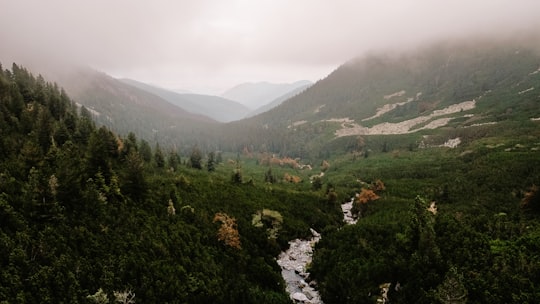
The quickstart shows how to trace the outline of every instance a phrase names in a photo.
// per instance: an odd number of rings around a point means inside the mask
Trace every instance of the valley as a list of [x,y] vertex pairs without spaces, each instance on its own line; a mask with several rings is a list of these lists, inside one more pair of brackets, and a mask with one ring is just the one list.
[[274,104],[252,116],[249,107],[231,99],[207,95],[179,94],[130,80],[119,80],[98,71],[81,70],[68,79],[56,78],[57,84],[17,64],[0,68],[0,223],[0,303],[108,303],[132,300],[142,303],[377,303],[533,303],[539,296],[540,258],[538,245],[540,241],[540,95],[539,50],[534,43],[495,41],[472,45],[457,41],[393,55],[369,55],[346,62],[327,77],[313,84],[301,82],[256,107]]

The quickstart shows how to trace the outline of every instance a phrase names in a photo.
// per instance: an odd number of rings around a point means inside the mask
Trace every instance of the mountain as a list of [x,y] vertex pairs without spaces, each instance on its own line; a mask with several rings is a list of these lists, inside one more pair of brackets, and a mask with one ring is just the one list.
[[540,109],[538,88],[540,81],[540,48],[532,43],[519,40],[499,41],[478,39],[474,41],[458,41],[436,44],[413,51],[397,54],[373,54],[352,60],[342,65],[327,77],[274,109],[235,124],[236,132],[240,134],[244,128],[259,133],[255,136],[243,135],[257,140],[245,144],[265,149],[269,147],[275,152],[287,153],[292,156],[312,157],[322,150],[348,149],[344,143],[358,137],[372,136],[380,141],[388,140],[388,136],[401,136],[402,147],[417,146],[426,134],[440,133],[440,140],[448,140],[450,136],[472,139],[487,131],[478,132],[479,127],[493,132],[518,130],[507,127],[511,125],[530,126],[536,118],[540,117]]
[[[201,162],[201,151],[194,148],[190,160],[181,162],[177,149],[152,148],[149,144],[130,133],[126,136],[116,134],[104,126],[97,126],[92,120],[92,114],[76,105],[60,87],[41,76],[35,77],[24,68],[14,64],[11,70],[0,68],[0,245],[0,303],[182,303],[291,303],[275,259],[288,240],[305,237],[312,227],[321,232],[323,227],[339,224],[340,213],[334,205],[322,202],[317,194],[310,191],[290,191],[290,184],[276,185],[270,192],[266,184],[253,182],[243,185],[241,176],[236,182],[231,182],[231,171],[240,169],[239,165],[220,162],[217,156],[214,163],[208,162],[208,171],[194,165],[195,154]],[[191,118],[167,103],[102,74],[85,72],[88,82],[81,91],[93,90],[96,99],[93,118],[109,117],[115,123],[117,119],[116,107],[131,115],[140,110],[149,116],[142,122],[139,115],[132,117],[135,122],[147,126],[149,117],[169,118],[162,111],[170,111],[170,118],[181,120]],[[263,214],[258,223],[252,223],[258,213]],[[268,213],[274,222],[266,224]],[[153,112],[149,105],[160,109]]]
[[129,79],[121,79],[121,81],[125,83],[161,97],[169,102],[182,108],[192,113],[204,115],[221,122],[228,122],[244,118],[249,111],[247,107],[235,101],[216,96],[197,94],[193,94],[179,93],[157,87]]
[[[91,112],[78,108],[62,88],[14,64],[11,70],[0,69],[0,232],[1,246],[0,293],[5,303],[127,303],[176,303],[180,299],[187,303],[290,303],[291,298],[319,303],[318,294],[325,303],[368,303],[390,300],[397,303],[532,303],[538,296],[540,221],[540,159],[539,96],[537,88],[540,81],[539,52],[509,43],[507,48],[488,49],[476,45],[474,51],[451,48],[461,64],[430,65],[422,53],[408,56],[388,69],[398,72],[412,57],[427,65],[408,82],[422,86],[437,66],[450,74],[433,80],[436,89],[426,94],[442,105],[406,108],[408,104],[422,102],[424,94],[408,94],[409,86],[397,91],[391,86],[371,93],[383,105],[368,113],[350,112],[346,119],[328,112],[323,121],[317,115],[325,106],[311,113],[311,120],[297,121],[284,127],[278,123],[257,128],[245,128],[270,118],[280,122],[278,114],[314,88],[260,116],[218,127],[244,139],[226,157],[237,158],[223,162],[210,151],[206,160],[195,146],[182,163],[176,149],[163,150],[131,135],[121,136],[91,121],[103,117],[106,110],[117,105],[141,110],[151,102],[163,111],[159,100],[109,79],[107,75],[87,75],[97,101]],[[267,150],[298,153],[293,149],[313,147],[325,134],[331,136],[327,143],[346,152],[326,155],[320,165],[269,153],[252,153],[257,140],[268,140]],[[435,141],[450,136],[464,141],[457,149],[430,144],[405,150],[400,147],[417,139]],[[309,267],[310,277],[319,284],[298,288],[306,268],[295,272],[290,261],[303,259],[302,251],[313,257]],[[362,72],[376,76],[380,68],[361,61],[369,68],[345,75],[362,78]],[[357,88],[369,97],[372,83],[365,87],[341,87],[350,99]],[[344,204],[357,223],[343,227]],[[177,119],[195,119],[182,112],[174,114]],[[339,134],[340,129],[352,129],[352,134]],[[232,133],[230,127],[241,127],[238,133]],[[122,102],[127,94],[132,103]],[[306,115],[299,110],[292,117]],[[189,130],[199,136],[200,129]]]
[[63,86],[76,103],[87,108],[93,115],[95,120],[98,124],[107,126],[116,132],[123,134],[133,132],[140,137],[149,140],[158,139],[172,143],[176,143],[184,136],[191,136],[194,130],[201,132],[216,124],[215,120],[203,115],[191,113],[173,104],[154,94],[127,84],[101,72],[85,68],[80,68],[74,71],[59,77],[57,81]]
[[279,98],[299,88],[308,86],[312,84],[310,81],[304,80],[291,83],[286,83],[278,84],[266,82],[250,83],[246,83],[238,85],[228,90],[221,95],[222,97],[239,102],[254,110],[266,105]]
[[261,113],[265,112],[271,109],[276,107],[285,101],[297,95],[305,90],[313,84],[311,83],[306,83],[305,85],[298,87],[283,95],[275,99],[269,103],[260,107],[253,111],[248,114],[248,116],[254,116]]

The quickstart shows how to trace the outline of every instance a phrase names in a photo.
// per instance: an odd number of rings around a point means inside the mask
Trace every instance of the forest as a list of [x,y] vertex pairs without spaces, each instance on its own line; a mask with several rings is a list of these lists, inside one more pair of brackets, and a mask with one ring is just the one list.
[[[0,303],[291,303],[275,259],[291,239],[309,237],[311,227],[322,234],[309,269],[325,303],[376,303],[385,287],[390,303],[535,303],[540,295],[540,191],[540,128],[535,120],[500,120],[498,125],[431,131],[419,134],[343,137],[326,144],[319,138],[318,151],[304,151],[309,157],[293,158],[302,154],[301,145],[288,148],[296,152],[288,157],[282,141],[274,152],[271,144],[260,150],[246,144],[223,151],[193,144],[180,150],[138,137],[132,132],[121,135],[95,123],[90,110],[73,102],[62,88],[16,64],[0,71]],[[359,221],[353,225],[344,225],[340,204],[356,197],[353,210]],[[462,137],[462,144],[456,148],[440,147],[445,138]],[[538,100],[529,95],[525,108],[534,113]],[[297,132],[293,136],[307,142],[310,134]],[[520,116],[519,107],[509,116]],[[261,142],[255,129],[254,142]],[[316,131],[316,126],[305,126]]]
[[[14,64],[11,70],[3,69],[0,79],[0,223],[0,264],[0,303],[111,303],[120,300],[141,303],[289,303],[275,257],[291,238],[307,236],[310,227],[321,228],[340,223],[339,209],[317,193],[301,191],[291,185],[273,187],[264,183],[264,172],[260,176],[260,182],[251,182],[242,176],[242,161],[238,160],[234,166],[221,163],[218,156],[211,162],[195,147],[190,155],[183,157],[173,150],[165,151],[131,134],[120,136],[103,127],[96,126],[87,109],[77,107],[61,88]],[[281,214],[283,221],[278,232],[269,235],[264,227],[252,224],[253,216],[267,208]]]
[[[389,286],[388,299],[394,303],[534,303],[538,297],[538,281],[540,273],[540,243],[539,210],[540,196],[537,185],[540,179],[538,149],[538,140],[530,142],[532,136],[538,139],[538,127],[530,132],[531,137],[507,138],[500,137],[480,140],[464,149],[436,148],[411,151],[396,151],[374,154],[365,159],[355,159],[350,155],[338,161],[326,172],[325,178],[332,180],[338,193],[343,193],[348,189],[351,198],[358,192],[354,207],[359,214],[358,223],[322,233],[323,237],[316,247],[311,271],[318,284],[324,303],[374,303],[380,297],[382,286]],[[373,181],[384,180],[384,190],[379,191]],[[361,195],[370,190],[376,192],[376,197]],[[347,175],[342,175],[344,166],[349,170]]]

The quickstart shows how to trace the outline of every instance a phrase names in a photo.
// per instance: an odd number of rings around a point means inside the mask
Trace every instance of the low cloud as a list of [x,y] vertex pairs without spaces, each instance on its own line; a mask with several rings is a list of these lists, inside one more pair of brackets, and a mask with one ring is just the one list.
[[397,50],[411,48],[428,42],[466,35],[481,34],[503,35],[512,32],[520,32],[539,24],[540,1],[533,0],[511,1],[504,0],[468,1],[417,0],[361,1],[264,0],[258,1],[235,0],[229,1],[115,0],[74,1],[70,0],[53,0],[49,1],[29,0],[18,1],[0,0],[2,4],[0,15],[0,60],[6,65],[11,61],[26,63],[69,62],[87,65],[121,77],[129,77],[173,88],[203,87],[211,88],[215,91],[245,81],[291,81],[302,79],[317,80],[345,61],[367,52],[382,49]]

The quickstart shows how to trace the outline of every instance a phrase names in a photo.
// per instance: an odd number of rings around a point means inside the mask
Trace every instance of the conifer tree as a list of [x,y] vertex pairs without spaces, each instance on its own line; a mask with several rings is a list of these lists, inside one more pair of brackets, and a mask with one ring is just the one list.
[[169,152],[168,163],[168,168],[173,169],[171,170],[176,171],[178,167],[181,163],[181,159],[177,152],[175,151],[171,151]]
[[208,172],[212,172],[215,171],[215,154],[214,152],[210,152],[208,155],[207,168]]
[[159,168],[163,168],[165,165],[165,161],[163,153],[160,147],[159,143],[156,143],[154,157],[155,162],[157,167]]
[[152,153],[151,148],[149,144],[146,140],[142,139],[140,141],[140,145],[138,150],[140,155],[144,162],[149,163],[150,163],[152,157]]
[[202,157],[201,152],[197,146],[195,146],[192,150],[189,161],[190,167],[197,169],[202,169]]

